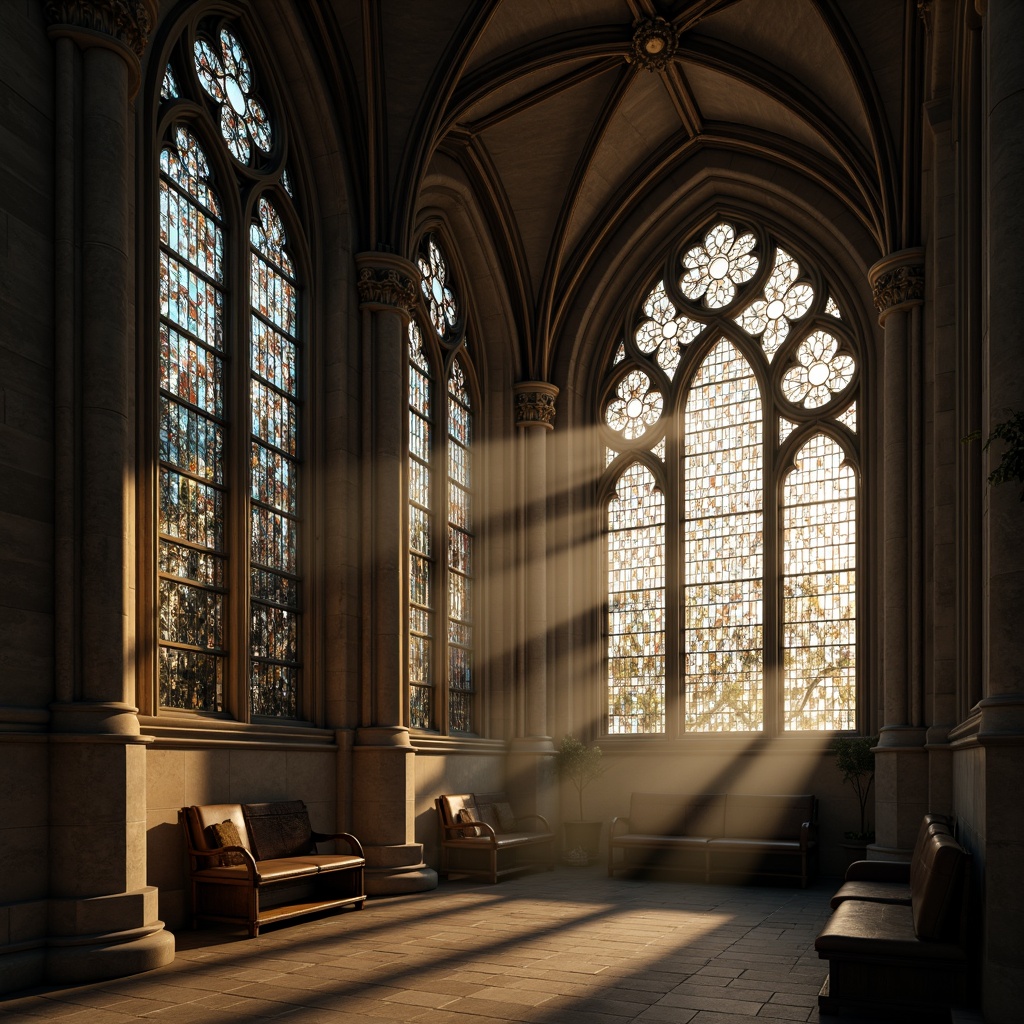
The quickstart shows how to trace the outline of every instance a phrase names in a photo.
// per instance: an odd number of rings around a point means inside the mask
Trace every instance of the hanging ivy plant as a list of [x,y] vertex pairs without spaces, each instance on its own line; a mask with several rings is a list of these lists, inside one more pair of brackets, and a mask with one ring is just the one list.
[[[1020,500],[1024,503],[1024,411],[1017,411],[1008,419],[997,424],[992,430],[984,444],[982,450],[986,452],[995,441],[1005,442],[1005,448],[998,464],[988,476],[988,482],[992,485],[1015,481],[1021,484]],[[963,440],[970,441],[980,438],[980,431],[975,431]]]

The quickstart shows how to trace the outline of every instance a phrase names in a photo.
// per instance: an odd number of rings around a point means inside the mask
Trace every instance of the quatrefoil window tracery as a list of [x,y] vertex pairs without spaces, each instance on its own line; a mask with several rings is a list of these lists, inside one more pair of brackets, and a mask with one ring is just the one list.
[[736,318],[736,322],[753,336],[761,336],[762,348],[769,362],[788,336],[792,320],[798,319],[808,312],[814,297],[813,287],[805,283],[795,284],[801,272],[800,266],[791,255],[779,248],[777,252],[774,267],[766,285],[763,297],[750,305]]
[[748,231],[737,238],[733,226],[723,222],[714,226],[708,233],[703,242],[689,249],[682,258],[684,273],[680,280],[680,287],[686,297],[694,301],[703,297],[705,306],[710,309],[720,309],[729,305],[736,296],[737,286],[746,282],[757,272],[759,261],[752,251],[757,243],[754,233]]
[[628,440],[633,440],[641,436],[660,419],[663,406],[663,398],[660,392],[652,387],[649,377],[639,369],[633,369],[626,374],[616,387],[616,397],[609,402],[606,411],[606,422],[614,430],[620,433]]
[[792,404],[801,404],[808,409],[816,409],[826,404],[848,386],[853,377],[855,366],[853,358],[846,354],[838,354],[839,341],[822,329],[814,332],[799,345],[796,353],[797,363],[785,373],[782,383],[783,393]]
[[253,143],[263,153],[269,152],[272,144],[272,133],[268,116],[261,102],[252,94],[253,79],[250,61],[238,40],[224,28],[219,33],[220,53],[205,39],[197,39],[194,50],[196,70],[202,87],[220,106],[220,123],[221,133],[232,154],[242,163],[249,163]]

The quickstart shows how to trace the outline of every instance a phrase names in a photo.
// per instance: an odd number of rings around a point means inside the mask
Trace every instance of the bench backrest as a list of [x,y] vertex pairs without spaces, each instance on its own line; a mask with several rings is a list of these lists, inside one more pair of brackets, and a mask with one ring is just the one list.
[[194,850],[204,851],[217,849],[222,844],[215,839],[210,830],[213,825],[230,821],[236,828],[239,838],[239,845],[252,852],[252,848],[241,804],[230,804],[196,805],[182,808],[182,819],[187,831],[190,845]]
[[967,864],[970,857],[951,835],[931,830],[925,838],[917,869],[911,884],[911,897],[915,933],[919,939],[939,941],[956,941],[961,938],[965,915],[966,889],[968,882]]
[[815,821],[815,799],[813,795],[730,795],[726,798],[724,838],[764,840],[800,840],[802,823]]
[[267,860],[317,852],[306,806],[302,800],[251,804],[229,804],[195,805],[182,809],[181,815],[192,848],[199,851],[213,851],[223,845],[213,833],[213,826],[229,822],[234,825],[238,835],[237,844],[250,851],[257,860]]
[[631,831],[636,834],[715,837],[723,835],[725,817],[726,797],[714,794],[709,795],[646,793],[633,792],[631,796],[629,817]]
[[930,813],[926,813],[922,818],[910,863],[910,880],[912,889],[917,879],[929,836],[933,834],[953,835],[949,820],[946,816]]

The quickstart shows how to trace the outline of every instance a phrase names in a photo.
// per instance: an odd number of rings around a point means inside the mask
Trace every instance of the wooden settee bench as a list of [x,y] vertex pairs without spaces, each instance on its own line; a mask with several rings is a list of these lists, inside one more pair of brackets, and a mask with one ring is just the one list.
[[830,970],[819,996],[819,1011],[830,1014],[848,1013],[899,1018],[930,1017],[949,1021],[951,1007],[966,1006],[972,1001],[968,933],[970,857],[942,822],[924,819],[911,863],[859,861],[850,866],[845,883],[833,898],[834,912],[814,942],[819,958],[828,960]]
[[[346,907],[361,908],[364,901],[364,857],[360,842],[350,833],[323,834],[312,831],[305,803],[299,800],[273,803],[192,805],[178,811],[189,861],[193,928],[201,921],[215,921],[245,925],[251,938],[257,936],[261,926],[324,910]],[[319,853],[317,844],[341,840],[349,853]]]
[[503,794],[484,795],[455,794],[439,796],[435,801],[440,831],[441,851],[439,875],[459,874],[481,878],[493,884],[503,877],[538,868],[553,870],[555,837],[543,815],[517,816]]
[[817,801],[813,795],[678,794],[632,793],[629,816],[614,818],[609,833],[608,875],[612,876],[616,870],[643,868],[693,871],[709,882],[716,878],[754,875],[797,878],[805,888],[817,864]]

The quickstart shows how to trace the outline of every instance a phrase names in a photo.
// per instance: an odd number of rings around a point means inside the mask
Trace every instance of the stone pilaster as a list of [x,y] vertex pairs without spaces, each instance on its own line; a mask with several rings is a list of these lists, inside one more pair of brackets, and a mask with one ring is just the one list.
[[157,889],[146,884],[146,764],[134,703],[135,674],[134,479],[135,278],[133,178],[129,162],[135,124],[131,104],[139,83],[139,58],[147,43],[152,11],[144,2],[67,0],[44,5],[56,51],[55,141],[56,161],[56,446],[57,635],[57,691],[50,718],[50,841],[46,976],[51,983],[79,983],[151,969],[173,960],[174,940],[157,918]]
[[523,514],[525,565],[524,579],[525,597],[522,629],[525,690],[518,734],[510,743],[509,768],[509,787],[517,802],[527,813],[541,813],[550,818],[555,810],[555,797],[551,771],[552,744],[548,724],[548,620],[547,455],[548,437],[554,426],[558,387],[542,381],[524,381],[513,386],[516,423],[521,432],[524,489]]
[[369,664],[361,701],[360,724],[352,751],[353,779],[339,779],[339,787],[352,784],[352,829],[363,844],[367,861],[366,891],[376,895],[422,891],[436,887],[438,875],[423,862],[422,844],[414,842],[415,752],[409,740],[406,703],[407,651],[404,613],[406,474],[405,444],[407,399],[404,369],[408,324],[420,276],[414,264],[394,255],[372,252],[356,256],[368,401],[364,455],[364,550],[369,553],[363,572]]
[[879,622],[882,632],[882,724],[876,758],[876,841],[873,856],[898,856],[912,848],[922,814],[926,809],[928,787],[921,656],[922,511],[920,494],[921,454],[920,384],[921,308],[924,298],[923,250],[915,248],[895,253],[875,264],[868,274],[883,331],[882,486],[883,529],[881,558],[882,606]]

